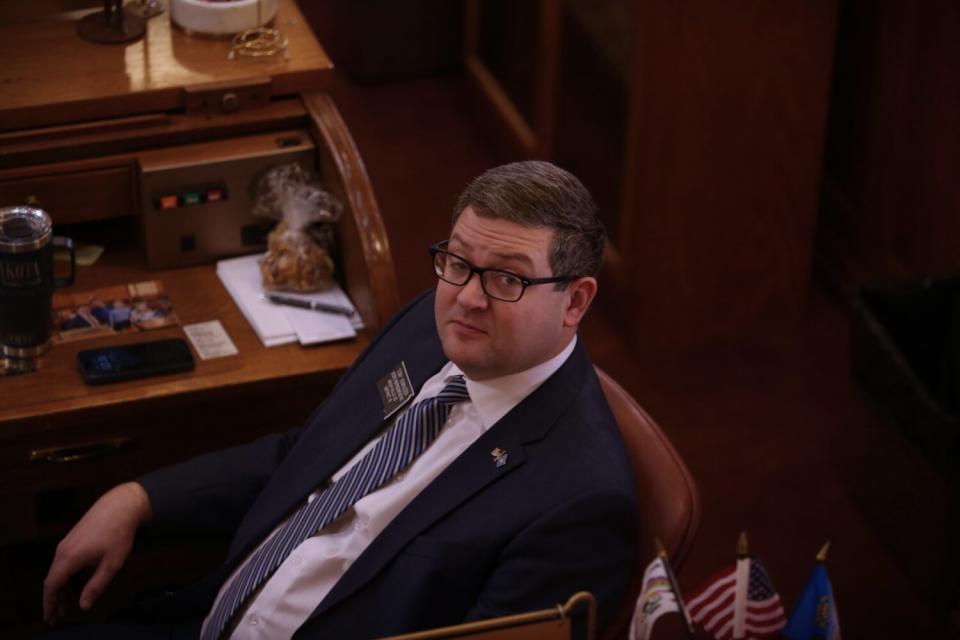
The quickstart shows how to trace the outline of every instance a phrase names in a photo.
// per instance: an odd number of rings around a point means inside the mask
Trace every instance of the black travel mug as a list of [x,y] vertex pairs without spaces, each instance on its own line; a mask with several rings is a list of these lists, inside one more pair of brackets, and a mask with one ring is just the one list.
[[[72,241],[68,238],[54,237],[52,233],[52,221],[47,213],[38,208],[26,206],[0,207],[0,350],[4,356],[26,358],[38,356],[49,347],[52,324],[52,301],[54,288],[71,285],[75,276],[75,255]],[[70,256],[70,270],[68,277],[54,278],[53,253],[55,247],[66,247]]]

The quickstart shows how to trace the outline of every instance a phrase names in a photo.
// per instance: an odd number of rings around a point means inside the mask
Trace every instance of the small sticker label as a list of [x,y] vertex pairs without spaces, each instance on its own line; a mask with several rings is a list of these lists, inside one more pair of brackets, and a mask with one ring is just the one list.
[[187,325],[183,327],[185,333],[192,343],[194,348],[202,360],[206,360],[238,354],[237,348],[225,330],[219,320],[205,322]]
[[390,417],[415,395],[404,362],[401,362],[385,376],[378,381],[378,389],[382,402],[385,417]]

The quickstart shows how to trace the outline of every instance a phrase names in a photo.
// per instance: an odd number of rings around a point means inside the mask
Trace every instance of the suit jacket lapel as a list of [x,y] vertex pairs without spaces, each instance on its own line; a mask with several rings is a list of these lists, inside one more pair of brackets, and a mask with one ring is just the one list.
[[[582,346],[578,345],[571,357],[555,374],[487,431],[414,499],[367,548],[313,613],[311,619],[340,602],[372,578],[412,540],[431,525],[489,484],[503,479],[527,460],[525,445],[543,438],[573,400],[571,391],[582,388],[589,364]],[[498,468],[490,452],[498,447],[508,453],[506,464]]]

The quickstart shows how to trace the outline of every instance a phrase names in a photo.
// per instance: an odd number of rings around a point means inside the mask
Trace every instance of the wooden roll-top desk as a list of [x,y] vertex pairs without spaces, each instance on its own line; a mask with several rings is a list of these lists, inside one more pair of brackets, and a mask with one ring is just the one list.
[[[53,545],[102,489],[155,467],[302,423],[399,304],[389,244],[365,167],[330,94],[332,65],[293,0],[281,0],[273,25],[290,40],[286,53],[264,57],[229,56],[231,40],[192,36],[170,23],[169,11],[148,20],[144,38],[125,45],[96,45],[78,37],[75,22],[96,3],[67,0],[9,0],[0,5],[0,206],[34,204],[51,214],[57,234],[107,247],[94,266],[79,268],[73,291],[147,280],[160,280],[182,324],[219,320],[239,350],[239,355],[200,361],[192,372],[95,387],[83,384],[74,361],[78,350],[111,344],[184,336],[180,326],[56,344],[42,357],[38,371],[0,380],[0,628],[37,628],[41,582]],[[308,347],[294,344],[265,348],[216,276],[216,251],[184,256],[183,264],[171,266],[146,255],[156,236],[156,222],[149,222],[151,194],[143,193],[145,167],[160,158],[202,166],[221,161],[224,148],[242,160],[248,147],[275,134],[279,141],[292,133],[309,139],[316,171],[323,186],[341,201],[345,211],[335,226],[339,280],[362,315],[366,326],[355,339]],[[187,566],[190,557],[160,551],[139,553],[182,578],[197,570]],[[136,559],[127,574],[137,576]]]

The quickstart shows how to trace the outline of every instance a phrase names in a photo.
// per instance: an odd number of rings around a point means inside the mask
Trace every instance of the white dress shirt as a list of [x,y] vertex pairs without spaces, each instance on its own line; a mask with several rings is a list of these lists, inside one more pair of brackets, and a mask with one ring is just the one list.
[[[464,376],[471,401],[456,404],[434,442],[402,472],[359,500],[338,519],[296,547],[252,597],[230,636],[231,640],[277,640],[291,637],[326,596],[351,565],[398,514],[453,461],[488,429],[550,377],[569,357],[576,343],[576,335],[562,352],[553,358],[528,370],[489,380],[474,381]],[[437,395],[451,376],[463,373],[449,361],[439,372],[425,382],[413,402]],[[377,443],[378,435],[331,477],[334,483]],[[240,570],[253,554],[255,549],[223,585],[217,597],[214,608]],[[323,487],[309,496],[308,501],[315,499]]]

